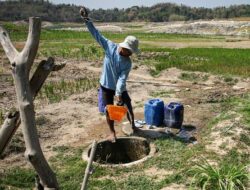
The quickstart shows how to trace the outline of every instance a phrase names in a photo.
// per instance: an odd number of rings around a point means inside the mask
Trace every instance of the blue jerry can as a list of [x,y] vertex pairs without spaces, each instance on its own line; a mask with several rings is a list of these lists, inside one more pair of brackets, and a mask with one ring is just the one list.
[[159,126],[163,124],[164,114],[164,102],[162,100],[158,99],[151,99],[145,103],[144,108],[144,115],[146,124],[151,125]]
[[168,127],[177,128],[181,128],[183,122],[184,110],[184,106],[180,103],[174,102],[172,102],[170,103],[164,107],[164,124]]

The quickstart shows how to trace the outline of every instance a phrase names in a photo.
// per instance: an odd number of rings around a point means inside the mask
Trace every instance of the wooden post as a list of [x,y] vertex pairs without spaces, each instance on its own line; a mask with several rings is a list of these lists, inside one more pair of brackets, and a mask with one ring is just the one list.
[[97,146],[97,142],[95,140],[92,144],[91,152],[90,155],[87,166],[86,168],[84,177],[82,185],[81,190],[86,190],[87,188],[87,183],[91,170],[92,163],[94,158]]
[[41,22],[40,18],[34,17],[29,18],[29,32],[27,40],[23,50],[19,53],[12,44],[10,39],[7,33],[4,29],[0,27],[0,41],[7,56],[10,61],[12,68],[12,75],[14,79],[15,88],[17,99],[22,125],[22,129],[24,137],[26,149],[25,154],[26,159],[30,162],[35,169],[38,174],[42,184],[45,189],[59,189],[58,185],[57,180],[55,175],[48,164],[43,154],[40,144],[37,131],[35,120],[35,114],[33,100],[34,96],[34,92],[31,90],[29,78],[30,70],[34,62],[35,57],[37,53],[40,37],[41,26]]

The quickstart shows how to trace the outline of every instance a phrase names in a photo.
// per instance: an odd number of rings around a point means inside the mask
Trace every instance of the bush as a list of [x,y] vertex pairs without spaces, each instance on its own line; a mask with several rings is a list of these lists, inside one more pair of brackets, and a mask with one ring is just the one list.
[[173,14],[172,13],[169,17],[169,21],[185,21],[186,19],[186,17],[181,15]]

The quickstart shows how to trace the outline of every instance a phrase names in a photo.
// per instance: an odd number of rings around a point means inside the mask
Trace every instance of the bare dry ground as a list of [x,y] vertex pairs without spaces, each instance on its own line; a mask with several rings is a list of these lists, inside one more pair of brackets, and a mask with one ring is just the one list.
[[[131,72],[128,82],[128,90],[131,96],[135,114],[137,119],[143,119],[143,107],[145,102],[149,99],[155,97],[154,93],[163,92],[166,94],[158,96],[166,103],[173,101],[178,101],[183,103],[185,107],[185,113],[184,124],[193,126],[197,128],[197,132],[196,137],[199,142],[199,131],[205,126],[209,120],[217,115],[219,111],[216,108],[218,104],[213,102],[220,102],[222,99],[250,92],[249,79],[240,79],[236,85],[232,86],[222,81],[220,77],[216,76],[210,75],[208,80],[204,82],[192,82],[179,79],[179,77],[183,71],[173,68],[167,70],[163,72],[157,77],[151,77],[146,66],[139,66]],[[97,89],[93,89],[83,93],[73,94],[65,100],[63,100],[58,103],[49,104],[45,101],[39,101],[39,99],[35,101],[37,122],[41,143],[46,157],[49,158],[55,154],[53,148],[60,146],[68,146],[72,147],[85,146],[89,145],[94,139],[99,140],[107,138],[109,133],[104,116],[98,113],[97,100]],[[66,67],[57,73],[53,73],[48,80],[55,80],[66,79],[71,77],[96,76],[100,75],[101,67],[96,67],[95,63],[72,61],[68,61]],[[24,146],[20,128],[14,138],[19,144],[19,150],[9,147],[0,163],[0,168],[19,166],[28,166],[23,156]],[[0,76],[1,84],[1,94],[0,105],[6,109],[10,106],[15,104],[15,95],[10,78],[10,73]],[[119,136],[124,136],[120,123],[116,128]],[[195,74],[205,75],[205,73],[197,73]],[[217,148],[213,144],[209,147]]]
[[[250,31],[250,24],[249,20],[218,20],[200,20],[196,21],[187,21],[165,22],[160,22],[156,23],[152,22],[139,22],[137,23],[133,22],[133,24],[129,23],[97,23],[96,25],[100,31],[124,32],[129,31],[142,31],[148,33],[163,33],[194,34],[209,35],[213,35],[244,36],[249,37]],[[65,30],[86,31],[86,28],[82,27],[78,24],[69,24],[68,26],[66,25],[61,29]],[[43,26],[44,28],[48,27],[52,27],[54,25],[51,23],[44,23]]]

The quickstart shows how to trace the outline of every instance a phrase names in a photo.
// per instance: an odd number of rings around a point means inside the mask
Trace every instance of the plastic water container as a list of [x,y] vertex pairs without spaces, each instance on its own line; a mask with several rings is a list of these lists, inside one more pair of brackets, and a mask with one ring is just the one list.
[[107,109],[110,119],[113,120],[120,122],[126,114],[127,112],[127,108],[123,107],[125,106],[108,105],[107,104]]
[[100,87],[98,90],[98,106],[99,112],[104,113],[105,113],[105,106],[103,102],[102,95],[102,90]]
[[164,110],[164,123],[167,127],[176,128],[181,128],[183,122],[184,110],[184,106],[180,103],[174,102],[172,102],[167,105],[165,105]]
[[164,102],[162,100],[158,99],[151,99],[145,103],[144,108],[144,115],[146,124],[151,125],[159,126],[163,124],[164,116]]

